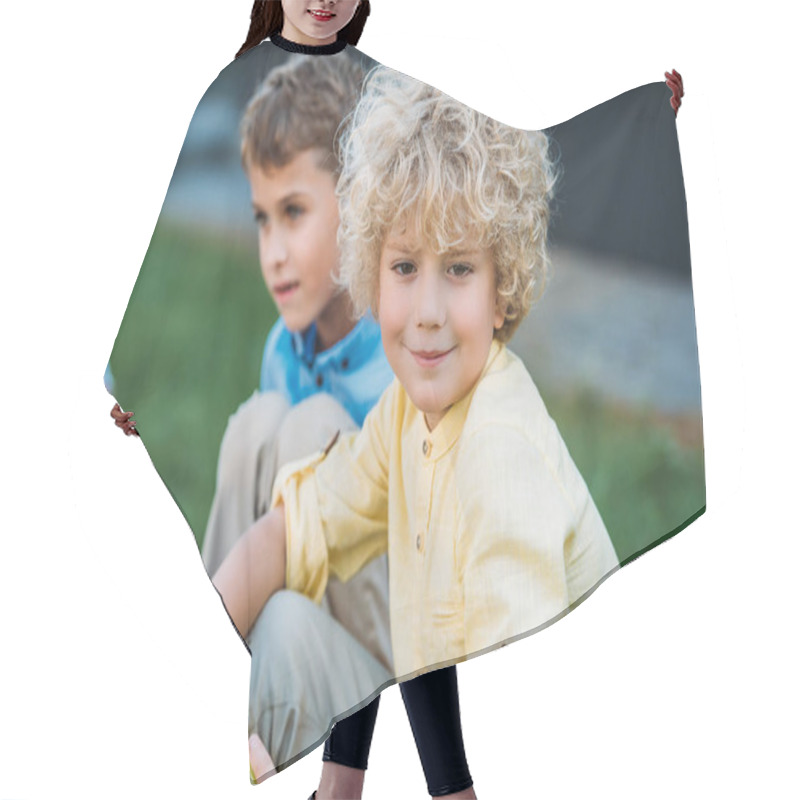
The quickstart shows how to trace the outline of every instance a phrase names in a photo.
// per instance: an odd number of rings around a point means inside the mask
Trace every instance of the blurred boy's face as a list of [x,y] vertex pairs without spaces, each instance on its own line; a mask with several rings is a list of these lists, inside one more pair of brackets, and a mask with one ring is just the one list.
[[333,278],[339,268],[339,253],[337,242],[339,219],[334,175],[318,166],[320,155],[315,149],[300,152],[286,166],[265,171],[254,166],[249,173],[254,213],[259,229],[259,250],[262,273],[267,286],[288,329],[294,332],[303,331],[316,321],[319,348],[324,350],[343,337],[353,326],[349,296],[336,288]]
[[336,40],[338,32],[348,24],[354,15],[358,4],[358,0],[281,0],[284,19],[282,35],[289,40],[308,45],[319,45],[332,43]]
[[468,244],[456,251],[436,254],[411,231],[395,232],[388,234],[380,256],[378,314],[384,349],[390,365],[416,407],[424,413],[429,429],[433,429],[452,405],[468,394],[478,380],[486,362],[495,330],[502,326],[504,319],[497,300],[495,268],[490,250]]

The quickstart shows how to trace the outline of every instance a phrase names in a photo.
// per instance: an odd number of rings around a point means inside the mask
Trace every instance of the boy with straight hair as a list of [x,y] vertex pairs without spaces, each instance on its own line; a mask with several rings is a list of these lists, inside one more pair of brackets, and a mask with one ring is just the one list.
[[[263,354],[260,387],[229,420],[220,449],[215,493],[201,552],[208,574],[213,574],[244,532],[268,509],[276,471],[284,464],[320,449],[335,431],[356,431],[393,377],[381,344],[380,330],[370,313],[356,317],[348,293],[339,285],[338,208],[335,187],[339,173],[338,142],[341,123],[356,104],[365,74],[361,66],[345,53],[334,55],[298,55],[271,72],[252,97],[241,121],[241,161],[251,186],[253,209],[258,228],[260,260],[263,278],[280,314],[268,337]],[[319,600],[337,624],[357,641],[372,661],[353,672],[357,680],[342,680],[337,688],[337,704],[347,711],[364,699],[356,685],[372,681],[377,688],[392,664],[389,630],[387,560],[385,556],[372,560],[346,582],[331,579]],[[363,782],[379,698],[336,726],[324,748],[323,783],[344,788],[355,797]],[[425,718],[435,741],[461,757],[448,767],[447,776],[459,765],[458,778],[471,784],[461,738],[455,669],[437,676],[435,686],[450,698],[432,723],[423,698],[431,693],[424,680],[404,700],[413,728]],[[308,718],[303,692],[291,692],[295,678],[290,672],[279,680],[295,702],[283,704],[284,712],[301,723],[272,737],[283,740],[283,751],[297,754],[309,748],[302,721]],[[262,646],[256,630],[246,639],[252,652],[251,695],[259,698],[264,685],[258,666]],[[251,760],[256,771],[264,756],[257,735],[251,738]],[[263,728],[253,713],[263,701],[251,702],[250,732]],[[442,770],[432,772],[421,752],[429,783]]]

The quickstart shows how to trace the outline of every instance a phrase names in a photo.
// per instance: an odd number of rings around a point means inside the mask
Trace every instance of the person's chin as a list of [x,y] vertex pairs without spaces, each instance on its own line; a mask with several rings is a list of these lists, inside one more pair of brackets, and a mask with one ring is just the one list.
[[286,328],[291,333],[301,333],[309,328],[314,319],[309,320],[300,315],[289,313],[281,313],[281,317]]
[[424,387],[418,386],[414,386],[408,394],[413,404],[418,410],[427,415],[437,415],[442,413],[442,404],[439,399],[440,392],[430,391],[435,387],[429,386]]

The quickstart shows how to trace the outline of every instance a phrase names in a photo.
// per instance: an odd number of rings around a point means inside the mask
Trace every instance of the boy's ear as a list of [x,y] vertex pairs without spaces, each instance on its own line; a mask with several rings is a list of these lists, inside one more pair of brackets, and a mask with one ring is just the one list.
[[496,295],[495,314],[493,324],[495,330],[500,330],[505,322],[507,309],[507,304],[499,294]]

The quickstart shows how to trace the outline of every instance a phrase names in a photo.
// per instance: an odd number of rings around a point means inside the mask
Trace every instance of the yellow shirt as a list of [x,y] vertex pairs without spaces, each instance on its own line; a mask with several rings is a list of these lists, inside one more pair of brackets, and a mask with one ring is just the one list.
[[406,678],[506,643],[552,621],[576,603],[619,564],[615,551],[594,502],[531,378],[520,359],[495,340],[481,377],[470,394],[451,407],[432,433],[396,378],[357,432],[342,436],[322,453],[284,467],[276,477],[273,504],[284,502],[287,533],[287,586],[320,602],[330,572],[345,581],[373,558],[388,550],[392,644],[397,678]]

